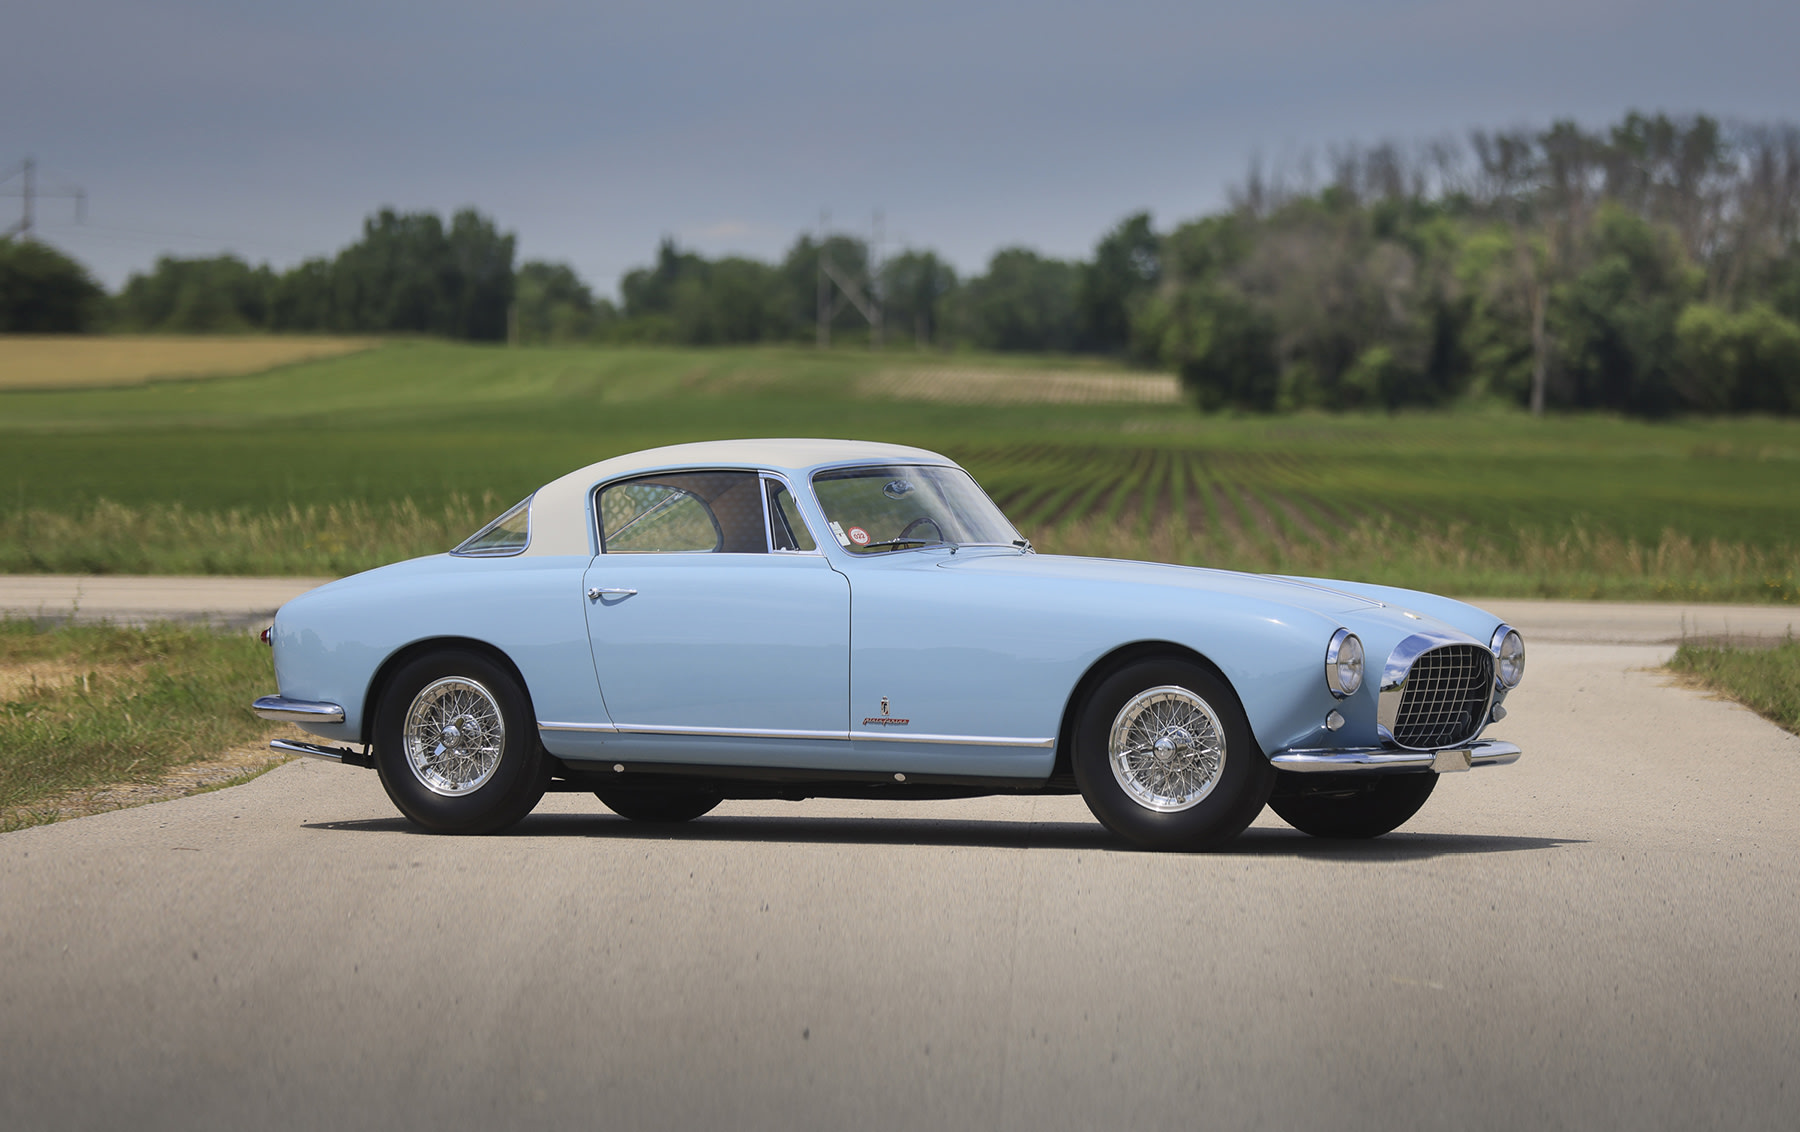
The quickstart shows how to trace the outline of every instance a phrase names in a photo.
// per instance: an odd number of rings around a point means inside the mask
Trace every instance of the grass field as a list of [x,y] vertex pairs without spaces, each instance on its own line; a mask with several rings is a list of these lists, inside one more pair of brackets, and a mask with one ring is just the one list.
[[1800,422],[1750,419],[1646,423],[1594,416],[1533,419],[1509,410],[1268,418],[1205,414],[1169,399],[1168,379],[1070,359],[802,350],[516,349],[399,341],[371,351],[284,366],[261,374],[106,389],[0,392],[0,570],[152,572],[345,572],[446,546],[543,481],[581,464],[648,445],[731,436],[817,435],[912,443],[943,450],[966,464],[1042,549],[1382,580],[1460,593],[1800,602]]
[[1791,732],[1800,734],[1800,641],[1789,640],[1772,648],[1750,648],[1681,644],[1668,667],[1710,689],[1731,697]]
[[170,378],[200,378],[260,372],[279,365],[345,354],[374,347],[378,340],[362,338],[301,336],[46,336],[0,335],[0,390],[88,388],[136,384]]
[[269,686],[269,651],[252,636],[164,625],[137,630],[98,626],[35,627],[28,621],[0,621],[0,830],[52,820],[58,815],[47,800],[71,789],[154,779],[170,768],[267,735],[280,728],[253,717],[244,706]]

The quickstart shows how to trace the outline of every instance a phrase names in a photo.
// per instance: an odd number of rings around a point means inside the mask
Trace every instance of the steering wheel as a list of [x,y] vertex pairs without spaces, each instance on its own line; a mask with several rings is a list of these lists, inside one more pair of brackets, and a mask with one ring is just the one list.
[[936,534],[936,542],[947,542],[942,530],[938,523],[929,516],[919,516],[908,523],[891,542],[907,541],[912,532],[922,524],[929,524]]

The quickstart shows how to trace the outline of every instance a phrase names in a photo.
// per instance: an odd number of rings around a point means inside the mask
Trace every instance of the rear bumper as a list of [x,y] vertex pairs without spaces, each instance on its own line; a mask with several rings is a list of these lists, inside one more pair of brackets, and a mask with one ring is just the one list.
[[289,699],[279,695],[261,696],[253,702],[252,710],[257,716],[270,721],[321,724],[333,724],[345,722],[345,708],[335,703]]
[[1432,751],[1410,751],[1391,748],[1291,749],[1277,753],[1269,759],[1277,769],[1303,773],[1429,771],[1445,773],[1513,763],[1521,756],[1518,745],[1498,740],[1484,740],[1463,746]]

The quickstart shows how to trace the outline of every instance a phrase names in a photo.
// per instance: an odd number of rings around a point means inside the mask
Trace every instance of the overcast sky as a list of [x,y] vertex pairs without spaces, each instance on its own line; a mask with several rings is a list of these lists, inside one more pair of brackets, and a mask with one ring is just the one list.
[[[446,211],[472,204],[518,234],[521,257],[568,261],[604,294],[666,234],[710,256],[733,252],[774,259],[828,207],[837,227],[867,233],[873,209],[885,212],[887,247],[926,246],[977,272],[996,248],[1020,243],[1057,256],[1082,256],[1120,216],[1147,207],[1163,226],[1215,209],[1255,153],[1274,163],[1347,141],[1417,141],[1478,126],[1538,125],[1565,115],[1599,127],[1633,107],[1755,121],[1800,119],[1800,4],[1790,0],[1442,0],[1278,0],[1220,5],[1187,0],[1123,0],[1085,4],[920,0],[869,5],[821,0],[436,3],[330,0],[16,0],[0,24],[0,175],[35,155],[42,187],[81,186],[90,195],[87,224],[76,226],[72,201],[41,200],[39,234],[83,260],[112,287],[162,254],[234,253],[281,266],[349,244],[377,206]],[[18,198],[2,197],[0,229],[17,219]]]

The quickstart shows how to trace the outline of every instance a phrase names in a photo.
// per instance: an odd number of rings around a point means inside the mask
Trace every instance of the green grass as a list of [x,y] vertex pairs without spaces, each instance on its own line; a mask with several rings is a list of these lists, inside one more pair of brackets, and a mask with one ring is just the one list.
[[1505,409],[1268,418],[1203,414],[1188,406],[1040,404],[977,406],[902,400],[871,392],[871,377],[895,369],[933,367],[1108,372],[1092,360],[777,349],[518,349],[401,341],[373,351],[245,376],[96,390],[0,394],[0,571],[339,573],[445,547],[535,486],[578,465],[654,444],[735,436],[834,436],[925,445],[968,465],[1041,549],[1387,580],[1457,593],[1800,602],[1800,421],[1744,419],[1649,423],[1592,415],[1534,419]]
[[33,806],[60,793],[85,787],[152,780],[170,768],[261,737],[277,728],[252,716],[246,705],[270,685],[267,647],[246,634],[223,634],[200,628],[161,625],[138,629],[97,626],[35,627],[30,621],[0,621],[0,740],[0,828],[17,828],[55,816]]
[[1689,677],[1704,686],[1735,699],[1790,732],[1800,734],[1800,641],[1791,640],[1772,648],[1742,648],[1681,644],[1668,667]]

